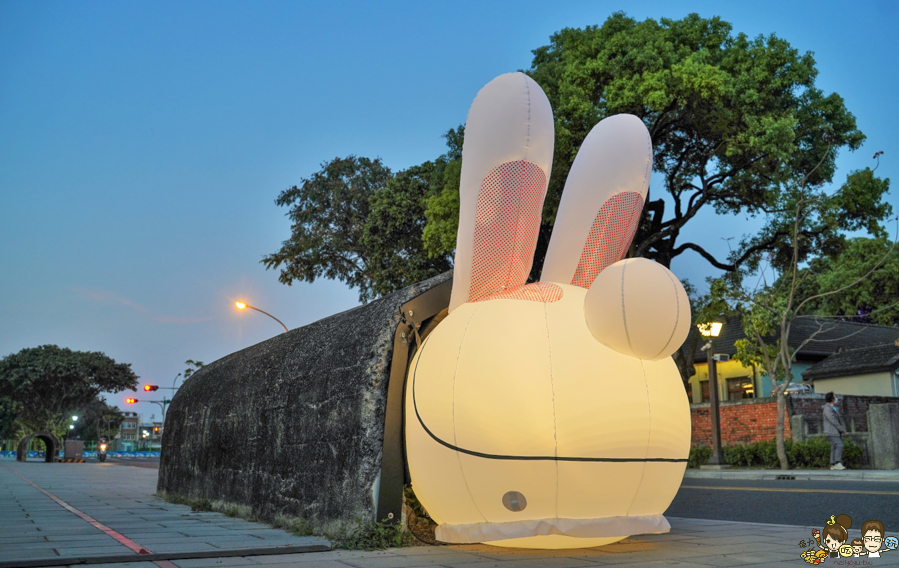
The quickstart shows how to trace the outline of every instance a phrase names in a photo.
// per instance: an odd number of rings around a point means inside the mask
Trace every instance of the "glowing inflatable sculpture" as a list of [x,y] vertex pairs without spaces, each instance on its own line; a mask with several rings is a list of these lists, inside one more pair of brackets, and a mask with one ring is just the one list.
[[468,114],[463,151],[460,216],[450,313],[426,338],[410,364],[405,401],[407,457],[414,491],[438,526],[436,538],[449,543],[483,542],[504,546],[546,548],[588,547],[611,543],[633,534],[667,532],[669,525],[662,515],[680,486],[690,445],[689,407],[680,376],[670,355],[684,342],[690,323],[689,301],[679,280],[664,267],[642,258],[623,260],[634,235],[648,188],[652,153],[649,133],[639,119],[629,115],[612,116],[597,124],[585,139],[567,179],[540,282],[525,285],[531,266],[552,161],[554,130],[551,106],[541,88],[523,73],[498,76],[479,92]]

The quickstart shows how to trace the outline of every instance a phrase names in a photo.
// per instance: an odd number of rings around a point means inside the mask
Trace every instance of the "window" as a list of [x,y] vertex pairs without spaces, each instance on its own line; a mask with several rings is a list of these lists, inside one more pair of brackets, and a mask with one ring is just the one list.
[[752,398],[754,398],[754,387],[752,383],[751,377],[742,377],[738,378],[731,378],[727,379],[728,401],[734,401]]
[[136,427],[136,423],[132,422],[123,422],[122,425],[122,429],[135,429]]
[[705,403],[706,402],[710,402],[709,381],[705,379],[704,381],[700,381],[702,398],[701,402]]

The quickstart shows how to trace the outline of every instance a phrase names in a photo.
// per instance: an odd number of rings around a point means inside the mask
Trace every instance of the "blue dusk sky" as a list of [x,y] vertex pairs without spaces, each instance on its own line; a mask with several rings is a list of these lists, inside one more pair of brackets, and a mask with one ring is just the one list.
[[[132,365],[142,382],[170,386],[188,358],[208,362],[276,335],[282,328],[261,314],[235,311],[233,301],[241,299],[275,315],[292,329],[355,306],[358,294],[339,282],[324,280],[285,286],[258,261],[276,250],[291,232],[286,210],[273,204],[279,192],[317,171],[323,161],[350,155],[379,157],[395,171],[432,159],[446,151],[441,134],[463,122],[475,93],[496,75],[530,67],[533,51],[563,28],[602,24],[611,13],[622,10],[635,19],[718,15],[749,36],[775,33],[801,51],[816,54],[819,88],[842,95],[868,140],[860,151],[839,156],[838,182],[851,170],[870,166],[874,152],[885,151],[878,174],[895,180],[899,162],[896,128],[899,9],[895,0],[845,2],[507,1],[485,2],[244,2],[214,1],[58,2],[1,0],[0,5],[0,333],[0,357],[43,343],[101,352]],[[709,214],[691,223],[684,235],[723,255],[725,240],[753,229],[753,223]],[[672,270],[697,284],[717,272],[692,251],[675,260]],[[125,392],[108,396],[110,403],[159,419],[159,408],[146,402],[127,408]],[[896,188],[888,199],[899,211]]]

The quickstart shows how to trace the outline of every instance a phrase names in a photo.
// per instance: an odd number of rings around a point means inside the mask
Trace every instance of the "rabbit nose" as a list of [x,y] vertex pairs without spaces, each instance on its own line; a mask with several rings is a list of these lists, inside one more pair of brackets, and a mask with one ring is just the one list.
[[648,259],[634,258],[617,262],[604,269],[596,278],[585,295],[584,309],[587,325],[594,337],[601,343],[621,353],[642,359],[659,360],[668,357],[683,344],[689,331],[690,321],[689,299],[681,283],[668,269]]

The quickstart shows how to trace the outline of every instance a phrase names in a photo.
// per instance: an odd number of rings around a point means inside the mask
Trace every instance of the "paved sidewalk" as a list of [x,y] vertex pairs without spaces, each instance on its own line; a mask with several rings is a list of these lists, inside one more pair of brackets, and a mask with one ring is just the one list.
[[298,537],[281,530],[216,513],[193,513],[189,507],[166,503],[153,497],[158,470],[94,463],[65,463],[53,464],[4,460],[0,464],[0,561],[105,555],[134,554],[134,551],[60,505],[16,475],[20,475],[87,515],[154,553],[329,544],[326,540],[315,537]]
[[[409,568],[424,567],[491,568],[578,568],[596,566],[627,565],[654,568],[694,568],[750,566],[797,567],[807,566],[798,556],[809,546],[799,546],[800,541],[810,541],[812,527],[790,526],[676,518],[669,518],[673,529],[668,534],[636,536],[603,548],[567,550],[522,550],[479,545],[422,546],[371,552],[336,550],[325,552],[142,562],[140,557],[14,474],[21,475],[81,511],[153,552],[200,551],[328,543],[315,537],[297,537],[265,525],[230,518],[216,513],[192,513],[188,507],[164,503],[151,497],[156,485],[156,470],[104,464],[66,464],[18,463],[2,460],[0,470],[0,562],[59,556],[59,566],[66,566],[66,558],[89,555],[134,554],[134,561],[114,565],[135,568],[204,568],[208,567],[251,568]],[[870,565],[899,566],[899,550],[870,561]],[[850,530],[850,538],[858,537],[858,530]],[[829,559],[826,564],[841,565]]]
[[775,480],[784,476],[791,476],[797,480],[818,481],[851,481],[884,482],[899,483],[899,470],[790,470],[768,469],[736,469],[714,470],[686,469],[685,478],[694,479],[731,479],[754,480]]

